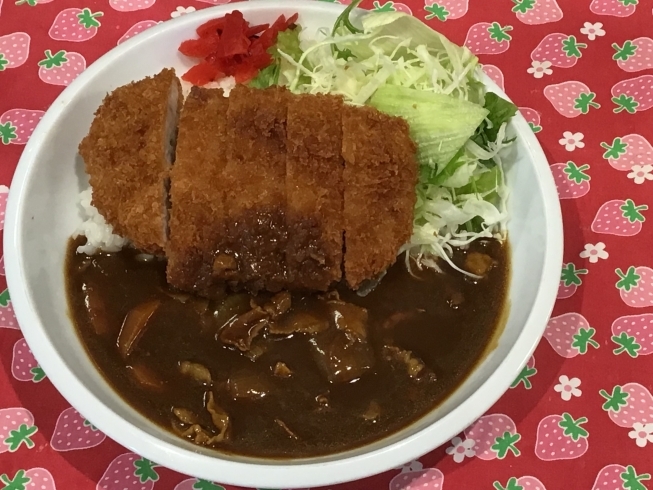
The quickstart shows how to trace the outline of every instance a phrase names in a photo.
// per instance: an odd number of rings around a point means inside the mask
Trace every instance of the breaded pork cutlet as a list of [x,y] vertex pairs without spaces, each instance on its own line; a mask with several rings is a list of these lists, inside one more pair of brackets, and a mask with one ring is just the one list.
[[207,89],[193,87],[185,102],[180,116],[175,163],[171,171],[169,237],[166,253],[168,259],[167,278],[169,284],[183,290],[204,292],[211,286],[214,255],[226,233],[227,219],[224,201],[224,181],[223,174],[226,162],[225,140],[226,132],[226,115],[229,101],[220,89]]
[[395,262],[398,249],[410,239],[413,226],[414,207],[416,200],[415,188],[417,181],[416,147],[409,135],[409,128],[406,120],[384,114],[372,108],[346,106],[343,111],[342,128],[343,133],[342,154],[345,160],[344,181],[345,275],[348,285],[355,290],[364,280],[374,278]]
[[289,99],[287,122],[287,151],[286,176],[288,241],[286,256],[289,279],[293,287],[325,291],[341,278],[343,235],[343,190],[342,175],[344,166],[341,154],[342,142],[341,120],[343,103],[339,97],[323,95],[297,95]]
[[93,191],[93,204],[114,229],[115,233],[130,239],[137,248],[150,253],[159,254],[163,252],[166,244],[167,218],[167,191],[169,167],[174,157],[174,141],[176,133],[178,115],[182,102],[182,94],[179,82],[173,70],[165,69],[157,75],[120,87],[107,96],[96,113],[88,135],[82,141],[79,147]]
[[[286,286],[287,278],[285,262],[286,236],[285,216],[286,206],[286,121],[288,93],[283,88],[253,89],[240,85],[231,90],[227,115],[227,132],[226,139],[227,159],[225,168],[226,206],[228,211],[227,252],[216,257],[216,275],[224,277],[232,284],[239,284],[253,291],[264,289],[276,292]],[[235,260],[236,271],[230,270],[231,262]],[[219,267],[224,267],[224,273],[220,274]]]

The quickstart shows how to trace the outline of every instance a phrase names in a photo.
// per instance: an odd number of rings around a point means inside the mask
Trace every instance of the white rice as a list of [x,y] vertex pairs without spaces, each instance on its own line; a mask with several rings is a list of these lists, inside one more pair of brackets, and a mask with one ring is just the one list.
[[92,191],[90,188],[80,193],[79,198],[79,203],[82,210],[83,222],[77,229],[73,235],[73,239],[79,236],[85,236],[87,240],[86,244],[77,248],[77,253],[83,253],[89,255],[94,255],[97,251],[112,252],[119,252],[124,246],[128,244],[128,240],[113,233],[113,227],[106,223],[105,219],[92,204]]

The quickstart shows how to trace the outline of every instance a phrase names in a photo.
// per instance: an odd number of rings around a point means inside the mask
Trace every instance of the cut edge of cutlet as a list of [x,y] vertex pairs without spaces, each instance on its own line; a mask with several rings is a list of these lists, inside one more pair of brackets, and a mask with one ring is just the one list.
[[169,242],[166,251],[168,261],[166,273],[169,284],[179,289],[205,294],[214,284],[213,269],[214,256],[224,242],[227,223],[224,202],[224,168],[226,161],[225,137],[226,129],[226,114],[229,102],[222,89],[213,89],[193,87],[182,108],[179,124],[176,161],[171,171],[171,183],[169,196],[171,201]]
[[156,75],[119,87],[106,96],[97,110],[89,131],[79,145],[79,152],[83,159],[93,193],[92,204],[113,228],[115,233],[130,240],[136,248],[148,253],[159,254],[163,253],[167,239],[167,192],[168,172],[173,161],[178,115],[183,99],[181,85],[173,69],[166,68]]
[[417,175],[416,146],[410,136],[408,123],[402,118],[388,115],[370,107],[345,106],[343,110],[343,137],[342,154],[345,161],[345,168],[343,173],[344,191],[345,252],[344,257],[345,278],[350,288],[357,289],[363,281],[375,278],[396,262],[398,250],[410,240],[412,234],[416,193]]
[[287,156],[286,173],[288,242],[286,252],[286,259],[290,281],[294,289],[325,290],[342,278],[343,238],[343,176],[344,162],[341,154],[342,140],[342,113],[343,101],[341,97],[330,95],[315,95],[303,94],[289,98],[287,124]]

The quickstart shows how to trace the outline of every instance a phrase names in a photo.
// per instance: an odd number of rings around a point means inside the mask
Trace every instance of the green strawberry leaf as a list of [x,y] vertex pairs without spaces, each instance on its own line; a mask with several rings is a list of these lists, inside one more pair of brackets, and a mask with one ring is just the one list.
[[47,376],[41,367],[37,365],[37,366],[29,370],[32,374],[32,380],[35,384],[41,381]]
[[505,431],[502,436],[497,437],[495,440],[495,444],[490,447],[497,455],[498,459],[503,459],[507,456],[508,452],[512,452],[514,456],[519,456],[521,453],[519,449],[515,445],[521,438],[520,434],[517,433],[513,434],[507,431]]
[[626,94],[622,94],[617,97],[614,97],[611,99],[613,103],[615,103],[617,107],[613,109],[613,113],[618,113],[624,111],[633,114],[637,112],[637,108],[640,104],[631,96],[627,96]]
[[584,164],[579,167],[572,161],[568,161],[564,169],[564,173],[567,174],[569,180],[573,181],[577,184],[580,184],[584,181],[588,181],[592,178],[585,172],[591,167],[587,164]]
[[596,332],[595,328],[580,328],[578,332],[571,337],[574,339],[571,346],[577,349],[580,354],[583,355],[587,353],[590,346],[597,349],[599,348],[599,344],[592,338]]
[[195,490],[224,490],[226,489],[222,486],[218,485],[206,480],[198,479],[198,481],[194,483],[192,488]]
[[30,477],[27,476],[25,470],[21,469],[16,472],[16,473],[13,479],[9,479],[8,475],[4,474],[0,475],[0,481],[5,484],[2,490],[25,490],[28,484],[32,481]]
[[599,393],[606,401],[602,406],[604,411],[611,411],[618,414],[622,407],[628,406],[629,393],[623,391],[622,387],[618,385],[614,386],[611,395],[605,390],[600,390]]
[[[17,128],[9,121],[5,123],[0,125],[0,139],[4,145],[10,144],[14,139],[17,139],[17,136],[16,132]],[[0,58],[0,67],[2,62]]]
[[35,445],[31,438],[39,429],[35,426],[29,426],[26,424],[21,424],[18,428],[10,431],[9,436],[4,441],[5,444],[10,452],[15,452],[24,444],[29,449],[33,448]]
[[534,133],[539,133],[542,129],[542,127],[538,125],[536,125],[532,122],[528,121],[529,126]]
[[627,153],[628,144],[623,142],[621,138],[617,137],[613,140],[612,145],[610,145],[606,142],[601,142],[601,147],[607,150],[603,155],[603,158],[606,159],[618,160],[621,156]]
[[493,484],[494,489],[497,490],[524,490],[524,487],[518,484],[518,481],[516,477],[511,477],[504,488],[499,481],[495,481]]
[[159,481],[159,476],[154,468],[159,465],[157,465],[151,461],[145,458],[139,458],[141,459],[135,460],[133,464],[135,468],[134,475],[138,477],[140,482],[144,483],[148,481]]
[[581,93],[574,101],[575,103],[573,107],[581,111],[582,114],[587,114],[591,108],[601,108],[600,104],[594,101],[596,95],[593,91],[589,93]]
[[615,355],[619,355],[625,352],[631,357],[634,358],[638,357],[638,352],[641,348],[641,345],[636,341],[635,337],[629,335],[625,332],[620,332],[622,333],[618,336],[615,335],[610,338],[618,347],[612,351]]
[[616,284],[616,288],[624,291],[629,293],[632,289],[637,287],[641,278],[640,274],[637,274],[635,266],[630,266],[625,273],[619,268],[615,269],[615,273],[617,274],[620,279]]
[[394,6],[394,2],[390,1],[387,2],[382,5],[381,6],[380,2],[375,0],[373,3],[374,11],[377,12],[393,12],[397,10]]
[[499,43],[512,40],[512,37],[507,33],[513,29],[512,26],[507,26],[503,27],[497,22],[493,22],[490,27],[487,28],[487,32],[490,34],[490,38],[498,42]]
[[429,20],[436,18],[441,21],[445,22],[450,14],[450,13],[445,7],[438,4],[438,3],[434,3],[431,5],[425,5],[424,10],[429,13],[424,19]]
[[625,41],[623,46],[619,46],[616,42],[612,44],[612,48],[615,49],[615,53],[611,59],[616,60],[626,61],[635,54],[637,50],[637,46],[629,40]]
[[563,429],[563,434],[572,438],[575,442],[582,438],[587,438],[589,435],[588,431],[581,426],[589,420],[585,416],[577,419],[573,419],[570,414],[566,412],[562,414],[562,420],[558,423],[559,427]]
[[0,307],[7,308],[10,302],[10,298],[9,291],[10,290],[6,289],[0,293]]
[[633,466],[632,465],[628,465],[623,473],[620,474],[623,483],[622,486],[625,490],[647,490],[647,487],[640,482],[643,480],[651,480],[651,475],[647,473],[641,475],[637,475]]
[[536,374],[537,374],[537,369],[533,367],[525,366],[524,367],[518,376],[513,382],[510,387],[512,389],[516,388],[521,384],[523,384],[525,389],[529,391],[532,387],[532,384],[530,378]]

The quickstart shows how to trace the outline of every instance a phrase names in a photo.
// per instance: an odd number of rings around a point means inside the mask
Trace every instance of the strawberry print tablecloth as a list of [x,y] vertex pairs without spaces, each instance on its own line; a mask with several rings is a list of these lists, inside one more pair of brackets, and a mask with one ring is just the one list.
[[[361,481],[331,487],[338,490],[653,490],[653,305],[653,109],[653,1],[644,0],[470,0],[405,0],[406,4],[385,0],[365,1],[364,8],[408,11],[478,55],[487,73],[520,108],[545,149],[557,186],[564,216],[566,246],[557,303],[539,347],[509,391],[487,414],[444,446],[410,464]],[[199,481],[163,468],[119,446],[91,425],[56,392],[23,340],[4,281],[4,261],[0,263],[0,489],[11,490],[235,490],[218,482]],[[0,226],[3,222],[7,193],[18,159],[35,125],[61,90],[98,57],[121,42],[162,21],[217,4],[225,0],[6,0],[0,0]]]

